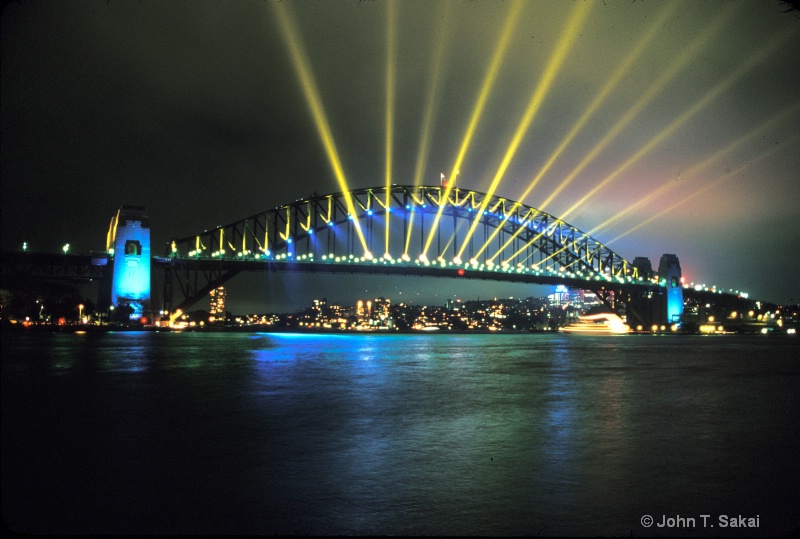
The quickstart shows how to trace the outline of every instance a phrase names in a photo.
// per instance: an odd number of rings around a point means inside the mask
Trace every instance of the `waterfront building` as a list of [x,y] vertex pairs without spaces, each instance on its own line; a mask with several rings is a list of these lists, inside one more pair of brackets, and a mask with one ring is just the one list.
[[226,290],[224,286],[220,286],[210,291],[210,307],[209,311],[210,315],[218,319],[226,317]]

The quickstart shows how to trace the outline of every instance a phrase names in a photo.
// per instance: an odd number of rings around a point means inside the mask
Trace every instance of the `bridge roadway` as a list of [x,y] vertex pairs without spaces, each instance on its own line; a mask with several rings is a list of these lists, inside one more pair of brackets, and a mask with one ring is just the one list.
[[649,290],[659,287],[654,282],[622,282],[615,279],[603,280],[590,280],[574,277],[541,273],[518,272],[512,268],[506,270],[499,265],[494,269],[471,269],[459,266],[443,266],[433,263],[427,265],[411,263],[384,263],[377,258],[375,263],[313,262],[306,261],[298,262],[263,260],[209,259],[153,257],[152,261],[154,266],[169,267],[179,270],[207,272],[223,271],[232,272],[231,277],[243,271],[279,271],[342,274],[366,274],[415,276],[486,280],[545,285],[564,285],[568,287],[587,289],[603,288],[612,290],[625,288],[630,289]]
[[[278,271],[341,274],[362,274],[395,275],[485,280],[546,285],[563,285],[574,288],[616,290],[651,290],[658,286],[651,282],[620,281],[612,278],[605,280],[591,280],[546,272],[520,272],[497,265],[492,269],[471,269],[467,267],[448,265],[444,267],[437,263],[425,265],[416,263],[389,263],[375,258],[373,263],[357,262],[339,262],[251,260],[153,256],[152,267],[165,271],[213,274],[222,280],[214,280],[212,284],[217,287],[241,272],[273,272]],[[106,270],[111,267],[106,253],[90,254],[68,254],[33,252],[9,252],[0,254],[3,276],[69,280],[75,282],[88,282],[104,279]]]
[[109,259],[107,253],[93,254],[73,254],[34,252],[5,251],[0,254],[0,266],[3,278],[34,278],[68,280],[74,282],[89,282],[104,278]]
[[[211,290],[223,284],[242,272],[275,271],[327,273],[332,274],[359,274],[432,277],[459,279],[484,280],[543,285],[563,285],[574,288],[594,291],[602,301],[612,308],[616,300],[624,301],[632,296],[641,295],[659,288],[657,283],[609,278],[592,280],[547,272],[522,272],[512,268],[498,265],[491,269],[482,269],[451,265],[425,264],[410,262],[391,263],[376,258],[371,262],[339,262],[252,260],[167,257],[154,257],[152,263],[154,268],[159,267],[165,271],[164,287],[165,309],[172,313],[179,309],[185,311],[201,298],[207,297]],[[184,301],[177,305],[170,304],[176,284],[180,289]],[[612,291],[621,292],[620,297],[614,298]]]
[[[366,274],[431,277],[496,281],[543,285],[564,285],[571,288],[593,290],[603,299],[609,298],[608,291],[620,291],[622,296],[642,295],[660,288],[658,284],[651,282],[621,282],[615,279],[601,280],[589,280],[562,275],[505,270],[499,266],[492,270],[453,266],[442,267],[437,264],[396,263],[392,264],[378,260],[374,263],[312,262],[164,257],[155,255],[152,259],[152,270],[163,271],[165,276],[177,276],[178,285],[192,297],[191,303],[185,300],[175,307],[185,310],[199,298],[207,297],[210,288],[228,280],[243,272],[310,272],[334,274]],[[106,272],[110,267],[106,253],[86,254],[69,254],[9,251],[0,253],[0,266],[4,280],[33,278],[49,280],[64,280],[77,283],[100,282],[106,277]],[[732,310],[748,302],[734,294],[684,288],[684,297],[701,303],[730,304]],[[190,277],[205,274],[206,279],[202,279],[194,285],[189,285]]]
[[[444,267],[436,263],[426,265],[414,263],[389,263],[377,258],[373,263],[357,262],[338,262],[254,260],[165,257],[155,255],[152,259],[152,268],[175,274],[182,273],[187,282],[190,274],[211,277],[199,287],[190,287],[194,297],[203,297],[214,287],[221,285],[242,272],[274,272],[278,271],[347,274],[397,275],[497,281],[545,285],[557,285],[594,290],[651,290],[659,285],[649,282],[621,282],[617,279],[591,280],[549,273],[518,272],[513,268],[504,268],[498,265],[491,269],[471,269],[467,267],[449,265]],[[68,254],[33,252],[8,252],[0,254],[3,278],[33,278],[66,280],[74,282],[88,282],[102,280],[111,266],[106,253],[90,254]],[[181,308],[189,307],[184,300]]]

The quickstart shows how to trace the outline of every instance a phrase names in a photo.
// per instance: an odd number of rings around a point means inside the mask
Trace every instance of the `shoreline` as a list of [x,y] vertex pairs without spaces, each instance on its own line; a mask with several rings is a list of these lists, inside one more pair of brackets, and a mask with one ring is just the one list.
[[[558,329],[554,330],[506,329],[491,330],[487,329],[443,329],[434,330],[402,329],[385,329],[381,330],[369,329],[316,329],[312,330],[292,327],[279,328],[263,325],[171,328],[159,326],[117,326],[79,325],[59,326],[48,324],[11,324],[0,322],[0,331],[14,333],[98,334],[116,332],[211,333],[257,333],[325,335],[345,334],[350,335],[439,335],[443,334],[452,335],[525,334],[568,334]],[[672,331],[668,330],[651,331],[647,330],[638,331],[632,330],[626,333],[603,335],[608,336],[643,335],[746,335],[795,336],[786,330],[794,328],[770,328],[766,333],[762,333],[763,326],[740,326],[710,333],[685,330]],[[577,332],[569,334],[588,335]]]

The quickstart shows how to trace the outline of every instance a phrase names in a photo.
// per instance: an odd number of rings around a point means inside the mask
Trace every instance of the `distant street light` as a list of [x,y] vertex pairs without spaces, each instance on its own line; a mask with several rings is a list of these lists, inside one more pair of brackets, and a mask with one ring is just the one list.
[[[82,310],[83,312],[84,307],[83,303],[78,305],[79,311],[79,323],[83,323]],[[66,249],[65,252],[66,254]]]
[[62,247],[62,251],[63,249],[65,255],[66,255],[68,251],[70,246],[69,243],[67,243]]

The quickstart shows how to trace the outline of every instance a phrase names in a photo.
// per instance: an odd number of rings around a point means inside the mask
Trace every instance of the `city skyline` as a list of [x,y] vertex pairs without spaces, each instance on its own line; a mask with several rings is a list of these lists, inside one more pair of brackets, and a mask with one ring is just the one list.
[[[748,291],[750,296],[777,303],[799,301],[800,198],[798,132],[800,121],[800,74],[791,67],[800,53],[800,20],[780,2],[355,2],[318,3],[270,1],[250,4],[186,3],[115,3],[9,4],[2,18],[2,249],[13,250],[26,240],[31,249],[55,251],[68,242],[77,253],[102,249],[107,221],[123,203],[146,205],[152,222],[152,252],[157,255],[170,237],[188,236],[307,196],[341,191],[389,183],[438,185],[443,174],[465,188],[488,192],[540,208],[593,235],[627,258],[677,254],[687,280]],[[542,295],[531,286],[456,282],[440,279],[336,276],[338,291],[432,302],[452,295],[457,286],[464,298]],[[249,275],[231,281],[229,299],[237,311],[282,309],[316,296],[332,282],[326,275]]]

